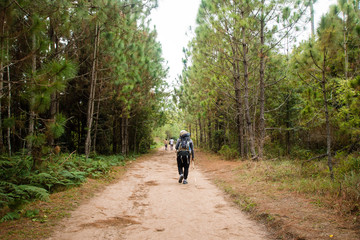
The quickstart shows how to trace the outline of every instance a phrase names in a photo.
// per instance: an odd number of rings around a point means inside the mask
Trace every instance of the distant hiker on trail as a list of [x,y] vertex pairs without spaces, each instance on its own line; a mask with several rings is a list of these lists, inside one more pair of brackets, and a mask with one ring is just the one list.
[[177,141],[175,148],[177,151],[177,162],[179,175],[179,183],[183,182],[183,184],[187,184],[188,182],[187,183],[188,172],[190,164],[190,153],[192,156],[192,161],[194,161],[194,148],[192,140],[190,138],[190,133],[184,130],[180,131],[180,136],[178,140]]
[[171,150],[173,150],[174,141],[175,140],[171,138],[169,141],[170,149]]
[[167,150],[167,139],[165,139],[164,142],[165,150]]

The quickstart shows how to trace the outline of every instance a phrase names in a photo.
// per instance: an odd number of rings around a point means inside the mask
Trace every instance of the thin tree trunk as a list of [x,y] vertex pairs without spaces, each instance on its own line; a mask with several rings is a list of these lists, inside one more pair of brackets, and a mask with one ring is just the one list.
[[[55,117],[58,112],[58,95],[57,91],[56,91],[51,94],[50,114],[50,121],[56,122],[54,121],[56,121]],[[53,19],[50,19],[50,23],[49,38],[51,39],[52,43],[50,44],[51,50],[54,56],[56,55],[54,54],[57,50],[58,43],[56,39],[55,32],[53,27],[54,21]],[[50,137],[49,142],[50,146],[54,146],[55,145],[54,142],[55,142],[53,136],[48,136]]]
[[[0,152],[2,152],[4,143],[3,142],[3,138],[2,123],[3,119],[2,118],[2,110],[1,112],[2,107],[3,91],[4,72],[3,65],[3,59],[1,56],[0,65]],[[3,42],[1,42],[1,47],[0,45],[1,51],[3,48]]]
[[127,154],[127,119],[128,119],[125,113],[122,114],[121,131],[122,140],[121,143],[121,152],[125,157]]
[[[36,117],[34,110],[33,111],[31,104],[29,107],[30,111],[29,118],[29,130],[28,135],[33,137],[34,133],[35,116]],[[36,61],[37,57],[35,53],[36,52],[34,52],[32,58],[32,71],[33,77],[35,77],[36,67]],[[29,138],[27,144],[27,148],[30,155],[32,152],[32,140],[33,139]],[[33,34],[32,41],[32,47],[33,51],[35,51],[36,47],[36,38],[35,34]],[[32,102],[31,100],[30,102]]]
[[199,142],[198,129],[198,123],[195,123],[195,131],[196,137],[195,142],[196,140],[196,144],[197,146]]
[[345,79],[348,79],[348,58],[347,41],[347,21],[344,10],[343,11],[343,34],[344,42],[343,44],[345,57],[344,70]]
[[137,153],[137,126],[136,128],[137,124],[137,121],[135,121],[134,126],[135,126],[134,131],[134,153]]
[[[7,66],[7,71],[8,89],[8,117],[10,120],[11,116],[11,99],[12,97],[11,92],[12,90],[10,74],[10,68],[11,67]],[[7,135],[8,149],[8,153],[10,157],[11,155],[12,150],[11,145],[11,129],[9,126],[7,129]],[[7,55],[9,55],[9,44],[7,40],[7,48],[6,46],[7,51]]]
[[204,142],[204,146],[206,146],[208,142],[206,131],[206,119],[204,119],[203,122],[203,130]]
[[243,39],[242,45],[243,49],[243,57],[244,77],[244,100],[245,116],[247,127],[248,134],[249,138],[250,150],[251,156],[253,159],[256,155],[254,141],[254,137],[252,129],[252,125],[250,113],[249,98],[249,81],[248,64],[247,53],[248,49],[245,37],[245,30],[244,28],[242,29]]
[[332,163],[331,148],[331,137],[330,124],[328,106],[327,100],[326,81],[326,50],[324,50],[324,56],[322,72],[322,82],[321,82],[323,94],[324,104],[325,115],[326,125],[326,129],[327,147],[328,165],[331,179],[334,180],[333,169]]
[[115,115],[114,113],[113,120],[113,139],[112,143],[113,147],[113,154],[117,154],[118,140],[118,134],[117,130],[118,132],[117,126],[118,126],[117,122],[117,118],[114,116],[117,116],[116,111],[114,111]]
[[128,131],[129,127],[129,118],[130,117],[126,116],[125,121],[125,151],[126,157],[129,153],[129,135]]
[[197,145],[201,145],[202,147],[203,143],[203,134],[201,121],[201,117],[199,117],[198,122],[199,122],[199,126],[200,138],[200,144]]
[[242,98],[241,94],[240,73],[240,69],[238,53],[236,50],[237,48],[232,47],[233,55],[233,61],[232,65],[233,65],[234,86],[235,93],[236,109],[236,116],[238,135],[238,149],[241,157],[244,157],[244,145],[243,124],[243,113]]
[[236,77],[235,82],[235,90],[236,106],[236,110],[237,114],[236,119],[237,123],[238,135],[238,146],[239,152],[241,157],[244,157],[244,145],[243,138],[244,140],[243,131],[243,120],[242,115],[243,117],[242,101],[241,96],[240,81],[238,77]]
[[291,151],[290,130],[289,131],[290,127],[290,110],[289,103],[287,100],[286,107],[286,125],[287,129],[286,134],[286,151],[287,155],[289,155]]
[[209,116],[208,121],[208,145],[209,149],[212,149],[212,138],[211,123],[211,119]]
[[88,103],[87,118],[87,134],[85,144],[85,153],[86,157],[88,157],[90,153],[91,145],[91,137],[93,118],[94,111],[95,93],[97,78],[97,71],[96,67],[97,65],[97,55],[99,44],[100,32],[99,28],[98,23],[96,24],[95,35],[94,48],[93,57],[92,72],[91,76],[90,91]]
[[[4,74],[4,61],[3,54],[1,54],[0,65],[0,152],[2,152],[4,143],[3,144],[3,140],[2,121],[3,123],[2,114],[2,110],[1,112],[2,106],[3,92]],[[2,11],[3,19],[0,19],[3,21],[2,26],[2,36],[5,36],[5,10]],[[2,37],[1,41],[0,50],[3,51],[5,47],[4,46],[4,40]]]
[[260,33],[260,81],[259,86],[260,90],[259,103],[260,107],[259,120],[259,145],[258,149],[259,159],[263,158],[263,154],[265,135],[266,135],[265,124],[265,70],[265,59],[264,48],[265,44],[264,31],[265,24],[264,13],[264,0],[262,0],[261,12]]
[[98,126],[99,116],[100,100],[98,100],[97,106],[96,117],[95,122],[94,137],[93,150],[96,154],[96,142],[97,136]]

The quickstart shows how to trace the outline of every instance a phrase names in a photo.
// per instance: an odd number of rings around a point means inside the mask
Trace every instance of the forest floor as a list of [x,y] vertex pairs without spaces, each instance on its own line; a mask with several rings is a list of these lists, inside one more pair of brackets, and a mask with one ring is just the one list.
[[352,240],[360,239],[359,231],[353,228],[348,217],[339,215],[333,210],[314,204],[312,200],[294,193],[279,189],[270,182],[263,182],[241,177],[241,172],[248,161],[225,161],[215,155],[197,151],[195,168],[191,166],[187,185],[178,183],[178,178],[175,153],[161,149],[153,153],[145,155],[124,167],[116,167],[107,180],[90,180],[83,186],[60,193],[52,194],[50,202],[39,202],[29,205],[29,208],[39,208],[42,212],[34,219],[25,218],[0,224],[0,239],[46,239],[50,240],[73,239],[217,239],[336,239]]

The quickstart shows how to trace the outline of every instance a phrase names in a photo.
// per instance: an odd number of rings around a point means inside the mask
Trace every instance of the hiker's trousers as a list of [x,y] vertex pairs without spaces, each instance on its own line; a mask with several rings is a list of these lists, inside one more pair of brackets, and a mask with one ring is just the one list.
[[184,152],[178,152],[177,157],[177,162],[179,175],[183,174],[184,175],[184,179],[187,179],[188,175],[188,173],[190,162],[190,153],[188,152],[182,151]]

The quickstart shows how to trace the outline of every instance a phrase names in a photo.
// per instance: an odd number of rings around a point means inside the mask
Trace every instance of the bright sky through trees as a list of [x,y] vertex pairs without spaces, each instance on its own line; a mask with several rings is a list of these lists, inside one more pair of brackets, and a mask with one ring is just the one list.
[[[163,55],[168,64],[169,70],[168,79],[168,83],[174,83],[176,78],[181,72],[183,67],[182,60],[184,55],[182,51],[183,47],[186,47],[188,42],[192,38],[186,34],[189,33],[189,26],[194,27],[197,13],[201,0],[159,0],[159,7],[151,13],[152,22],[156,27],[158,34],[158,40],[162,44]],[[329,6],[336,3],[336,0],[318,0],[314,6],[315,10],[315,28],[322,15],[329,10]],[[310,23],[307,27],[308,31],[307,34],[310,35]]]

